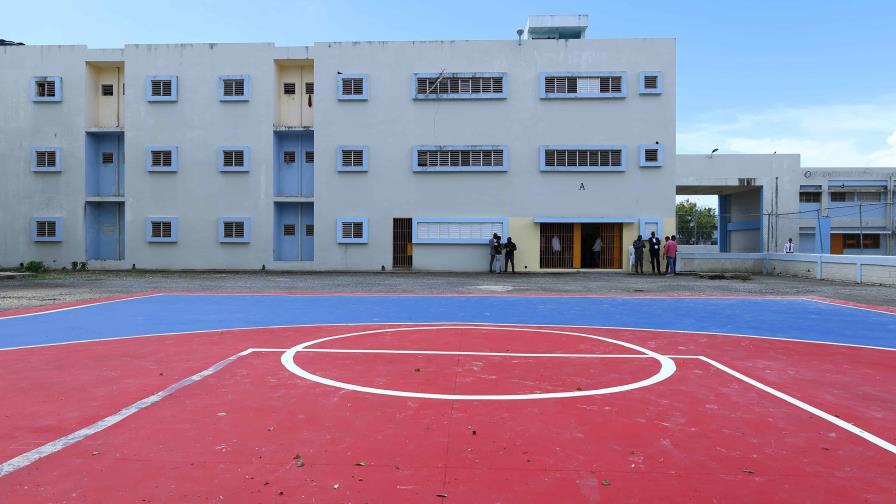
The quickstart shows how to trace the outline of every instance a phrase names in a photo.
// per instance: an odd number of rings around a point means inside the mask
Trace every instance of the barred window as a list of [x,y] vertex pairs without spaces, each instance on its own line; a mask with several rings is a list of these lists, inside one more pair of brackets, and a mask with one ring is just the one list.
[[504,152],[500,149],[494,149],[490,150],[417,150],[417,167],[499,167],[504,165]]
[[618,167],[622,166],[622,151],[615,149],[587,150],[574,150],[546,149],[545,154],[544,165],[548,167]]

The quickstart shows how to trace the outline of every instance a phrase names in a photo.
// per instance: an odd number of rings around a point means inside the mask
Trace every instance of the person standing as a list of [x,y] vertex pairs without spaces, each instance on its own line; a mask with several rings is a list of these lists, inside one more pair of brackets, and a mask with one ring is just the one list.
[[675,275],[676,271],[677,263],[676,265],[677,247],[676,238],[674,234],[670,238],[669,242],[666,243],[666,248],[665,253],[669,267],[669,275]]
[[662,255],[665,260],[665,269],[664,274],[669,274],[670,260],[668,256],[666,256],[666,245],[668,244],[669,240],[669,236],[665,236],[664,239],[662,251]]
[[496,240],[495,251],[494,249],[495,257],[495,273],[501,273],[505,271],[504,262],[504,254],[503,256],[504,247],[499,236]]
[[657,274],[661,274],[660,251],[661,243],[655,232],[651,230],[651,235],[648,241],[648,248],[650,256],[650,260],[652,273]]
[[495,250],[496,252],[496,244],[498,237],[497,233],[493,233],[492,238],[488,241],[490,252],[490,260],[489,269],[490,273],[493,273],[496,259]]
[[638,235],[636,239],[633,243],[634,256],[634,260],[633,271],[640,274],[643,274],[643,254],[645,246],[643,242],[642,235]]
[[517,245],[512,241],[512,237],[508,237],[505,246],[505,272],[509,270],[510,272],[515,273],[515,269],[514,254],[517,249]]
[[785,244],[784,248],[784,252],[787,254],[793,254],[795,251],[793,242],[792,238],[789,238],[787,243]]
[[592,247],[592,252],[594,264],[594,268],[600,268],[600,261],[602,245],[602,238],[598,235]]

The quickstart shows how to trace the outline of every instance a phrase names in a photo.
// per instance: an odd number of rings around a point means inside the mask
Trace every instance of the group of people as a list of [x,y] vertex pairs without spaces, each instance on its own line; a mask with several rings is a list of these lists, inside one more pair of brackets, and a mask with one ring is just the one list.
[[670,275],[676,275],[676,269],[677,244],[675,235],[666,236],[662,244],[654,231],[652,232],[645,245],[642,235],[638,235],[630,250],[630,260],[632,267],[632,271],[640,274],[644,273],[643,261],[645,248],[649,250],[651,269],[653,274],[664,274],[661,270],[661,254],[665,261],[665,274]]
[[501,237],[495,232],[489,241],[490,251],[490,263],[489,268],[491,273],[500,273],[509,271],[515,274],[515,267],[514,256],[518,246],[513,242],[511,237],[508,236],[506,242],[501,242]]

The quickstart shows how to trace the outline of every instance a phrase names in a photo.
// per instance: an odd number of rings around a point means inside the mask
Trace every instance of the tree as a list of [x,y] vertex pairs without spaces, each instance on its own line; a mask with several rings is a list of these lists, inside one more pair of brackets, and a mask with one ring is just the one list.
[[715,238],[718,222],[718,218],[716,209],[709,207],[699,207],[697,203],[687,199],[676,204],[677,230],[680,244],[696,244],[712,242]]

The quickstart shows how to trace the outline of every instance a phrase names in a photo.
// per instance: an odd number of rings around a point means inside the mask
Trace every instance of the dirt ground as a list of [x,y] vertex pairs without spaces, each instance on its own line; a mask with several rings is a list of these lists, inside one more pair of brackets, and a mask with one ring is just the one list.
[[579,272],[548,274],[429,273],[420,272],[336,273],[231,272],[88,271],[84,272],[54,272],[22,278],[0,280],[0,310],[6,310],[67,302],[92,298],[150,291],[239,291],[370,292],[459,293],[584,293],[614,295],[635,294],[659,294],[795,295],[819,296],[877,305],[896,307],[896,288],[777,276],[753,276],[751,280],[709,280],[690,275],[667,276],[635,275],[625,273]]

